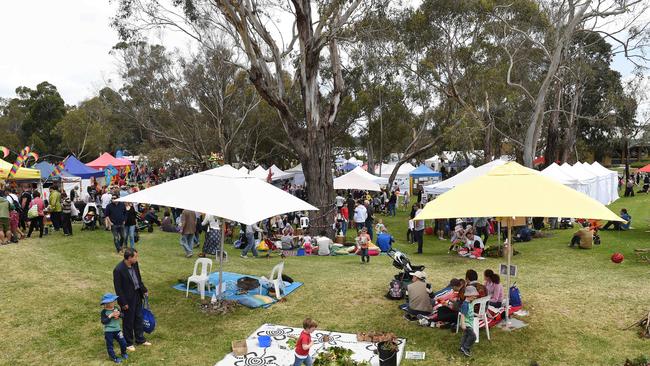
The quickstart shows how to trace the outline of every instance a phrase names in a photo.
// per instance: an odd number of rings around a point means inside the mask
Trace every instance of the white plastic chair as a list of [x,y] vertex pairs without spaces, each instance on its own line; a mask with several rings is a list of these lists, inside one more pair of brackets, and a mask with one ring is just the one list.
[[[479,309],[478,313],[474,311],[473,330],[476,336],[476,340],[475,343],[479,343],[480,328],[483,327],[485,328],[487,339],[490,340],[490,336],[488,320],[487,315],[487,304],[490,300],[490,296],[484,296],[486,297],[479,298],[475,300],[470,303],[470,309],[475,309],[475,305],[479,305]],[[460,325],[460,311],[457,318],[457,325],[456,332],[458,332]]]
[[300,226],[303,230],[308,228],[309,226],[309,218],[305,216],[301,217],[300,218]]
[[[205,299],[205,291],[207,286],[208,291],[210,290],[209,277],[209,273],[211,272],[213,261],[208,258],[198,258],[195,262],[193,273],[190,277],[188,277],[186,289],[186,297],[190,296],[189,295],[189,289],[190,283],[196,283],[201,295],[201,299]],[[197,272],[197,270],[200,263],[201,267],[201,271],[199,275]]]
[[282,279],[282,274],[284,266],[285,261],[282,261],[273,268],[269,277],[269,281],[272,282],[275,289],[276,298],[279,300],[282,298],[282,291],[284,291],[285,287],[284,283]]

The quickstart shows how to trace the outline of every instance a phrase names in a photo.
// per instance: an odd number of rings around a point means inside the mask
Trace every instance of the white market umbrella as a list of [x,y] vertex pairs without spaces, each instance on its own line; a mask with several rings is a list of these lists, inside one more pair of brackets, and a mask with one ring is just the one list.
[[[294,211],[315,211],[319,209],[306,202],[272,185],[253,177],[232,177],[220,171],[209,170],[166,182],[129,195],[118,199],[118,202],[144,203],[186,209],[213,215],[225,219],[249,225],[270,217]],[[219,294],[222,294],[223,252],[224,248],[225,220],[222,220],[222,228],[220,257]]]
[[380,191],[381,189],[378,183],[372,180],[367,178],[366,176],[362,176],[356,173],[356,169],[334,179],[334,190],[346,190],[350,189],[355,190]]

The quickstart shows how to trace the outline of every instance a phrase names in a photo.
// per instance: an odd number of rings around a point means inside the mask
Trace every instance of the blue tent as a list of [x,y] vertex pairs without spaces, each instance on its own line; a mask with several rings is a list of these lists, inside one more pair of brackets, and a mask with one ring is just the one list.
[[42,180],[53,180],[57,181],[61,179],[61,176],[70,177],[74,176],[65,171],[62,171],[60,176],[50,177],[55,168],[55,165],[44,161],[40,162],[32,166],[33,169],[37,169],[40,171]]
[[72,175],[79,177],[83,179],[87,179],[93,177],[100,177],[104,176],[104,172],[99,170],[94,169],[87,166],[80,161],[73,155],[69,155],[65,160],[65,170]]
[[436,177],[440,177],[443,175],[439,172],[434,171],[425,165],[420,165],[419,167],[409,173],[409,176],[413,178],[419,178]]
[[37,169],[39,170],[41,175],[41,179],[47,179],[51,174],[54,169],[54,165],[50,163],[44,161],[40,161],[42,162],[37,163],[32,166],[33,169]]
[[349,162],[345,164],[340,168],[344,171],[350,171],[356,168],[358,166]]

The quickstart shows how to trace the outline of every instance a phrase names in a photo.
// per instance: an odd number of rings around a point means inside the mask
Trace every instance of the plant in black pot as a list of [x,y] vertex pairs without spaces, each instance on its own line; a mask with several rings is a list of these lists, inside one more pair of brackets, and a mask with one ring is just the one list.
[[378,354],[379,358],[379,366],[397,366],[397,362],[398,344],[393,340],[388,341],[380,342],[377,345]]

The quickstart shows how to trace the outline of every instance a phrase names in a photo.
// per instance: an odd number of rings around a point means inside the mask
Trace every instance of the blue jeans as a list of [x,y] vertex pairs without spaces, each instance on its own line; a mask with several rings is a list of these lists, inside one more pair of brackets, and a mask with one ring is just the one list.
[[123,334],[121,331],[116,331],[112,332],[104,332],[105,337],[107,352],[109,356],[113,360],[117,358],[114,349],[113,340],[117,340],[120,346],[121,355],[125,355],[126,353],[127,344]]
[[313,365],[313,361],[311,356],[309,354],[306,358],[302,359],[295,357],[295,360],[293,366],[299,366],[303,364],[307,366],[311,366]]
[[129,243],[131,248],[135,248],[135,232],[136,226],[134,225],[130,225],[125,227],[127,236],[127,240]]
[[119,252],[122,248],[126,242],[126,234],[124,225],[112,225],[111,229],[113,236],[114,244],[117,252],[118,251]]
[[256,248],[254,234],[252,233],[246,233],[246,237],[247,243],[246,247],[243,250],[241,254],[242,256],[246,256],[250,249],[254,257],[258,257],[258,253]]
[[389,203],[388,208],[389,213],[388,211],[389,216],[396,216],[396,204],[394,203]]
[[193,243],[195,235],[196,234],[181,234],[180,243],[180,244],[184,250],[186,255],[192,255],[193,253]]
[[347,221],[343,220],[341,223],[341,230],[343,234],[343,236],[346,236],[347,232],[347,228],[348,224]]

